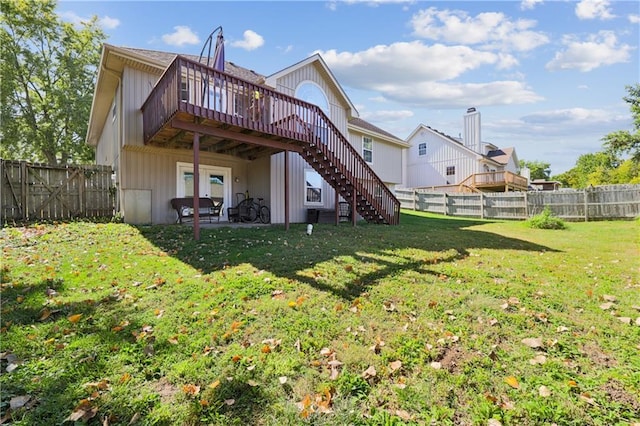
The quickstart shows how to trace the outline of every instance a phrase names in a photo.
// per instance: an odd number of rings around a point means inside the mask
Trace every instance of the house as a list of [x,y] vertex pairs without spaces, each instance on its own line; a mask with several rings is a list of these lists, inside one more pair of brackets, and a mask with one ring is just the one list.
[[305,222],[308,209],[334,209],[339,201],[345,202],[366,221],[395,225],[399,219],[399,203],[392,192],[402,181],[404,141],[360,118],[358,112],[320,55],[313,55],[268,77],[226,61],[224,72],[211,68],[192,56],[104,44],[92,106],[86,142],[95,147],[97,164],[113,166],[117,195],[117,208],[127,224],[174,223],[177,215],[170,205],[171,198],[197,195],[224,200],[221,221],[228,220],[226,207],[235,206],[242,194],[261,199],[271,210],[271,223]]
[[552,181],[544,179],[535,179],[530,182],[530,186],[537,191],[554,191],[558,190],[562,187],[562,183],[558,181]]
[[514,148],[501,148],[481,140],[481,127],[480,112],[473,108],[469,108],[463,118],[463,131],[462,138],[452,137],[422,123],[405,139],[410,146],[406,153],[406,174],[403,181],[407,188],[425,188],[453,192],[494,192],[514,190],[527,190],[527,180],[518,175],[519,162]]

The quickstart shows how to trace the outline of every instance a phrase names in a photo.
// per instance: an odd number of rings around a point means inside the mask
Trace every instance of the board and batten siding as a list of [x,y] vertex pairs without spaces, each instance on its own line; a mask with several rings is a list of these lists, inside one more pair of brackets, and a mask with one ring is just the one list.
[[96,164],[111,166],[114,170],[117,169],[118,148],[119,140],[118,130],[121,117],[119,109],[121,107],[117,101],[119,91],[119,87],[114,98],[116,101],[116,115],[115,120],[112,115],[113,111],[113,102],[112,104],[104,126],[96,147],[95,160],[96,158]]
[[[478,172],[479,156],[473,153],[457,142],[443,140],[442,137],[430,131],[424,130],[419,132],[409,141],[411,145],[407,154],[407,178],[406,186],[410,188],[436,186],[450,184],[457,184],[469,176]],[[419,147],[420,143],[426,143],[426,155],[419,156]],[[446,176],[446,169],[451,166],[455,166],[455,176]]]
[[143,127],[143,117],[141,108],[148,97],[160,76],[160,74],[156,75],[126,66],[124,67],[122,80],[124,92],[123,93],[123,109],[122,113],[125,118],[125,138],[122,145],[144,146]]
[[324,72],[320,72],[315,64],[310,64],[301,68],[295,70],[277,80],[276,90],[287,95],[295,97],[296,88],[303,82],[307,81],[311,81],[317,84],[322,90],[327,98],[330,110],[330,114],[329,118],[344,136],[348,135],[346,106],[342,99],[329,82],[330,80],[329,76],[325,76]]
[[[304,175],[305,170],[313,170],[299,154],[293,152],[289,152],[289,202],[290,212],[289,219],[291,223],[304,223],[306,220],[307,209],[328,209],[334,207],[335,193],[333,189],[327,182],[323,180],[322,187],[322,204],[305,205],[305,195],[306,189]],[[285,212],[284,208],[285,202],[285,153],[281,153],[271,156],[271,171],[270,175],[271,189],[271,219],[272,223],[284,223],[285,219]]]
[[[142,148],[130,147],[123,150],[121,156],[122,160],[121,164],[122,168],[120,189],[123,193],[129,190],[149,190],[151,194],[151,223],[173,223],[175,219],[175,213],[168,202],[177,195],[177,162],[193,163],[193,152],[189,150],[174,150],[148,147]],[[200,166],[206,165],[230,168],[232,173],[232,200],[227,200],[224,207],[230,207],[236,203],[235,193],[243,193],[248,189],[252,191],[251,186],[247,188],[248,178],[248,162],[239,158],[228,156],[213,155],[203,152],[200,156]],[[127,206],[123,205],[125,220],[127,220]],[[233,181],[236,176],[239,182]]]

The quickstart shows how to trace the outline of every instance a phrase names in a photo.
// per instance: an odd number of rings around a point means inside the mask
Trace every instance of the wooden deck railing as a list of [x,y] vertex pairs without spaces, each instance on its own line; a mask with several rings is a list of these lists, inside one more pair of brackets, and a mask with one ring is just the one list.
[[219,71],[178,55],[161,77],[142,107],[144,142],[148,142],[179,113],[187,113],[199,118],[282,138],[294,144],[318,147],[332,163],[352,184],[358,195],[362,196],[391,224],[398,224],[400,204],[391,192],[320,108],[315,105]]
[[526,178],[508,171],[497,171],[495,172],[487,172],[474,174],[468,177],[459,184],[459,186],[467,186],[473,188],[478,188],[494,186],[503,186],[526,190],[528,182]]

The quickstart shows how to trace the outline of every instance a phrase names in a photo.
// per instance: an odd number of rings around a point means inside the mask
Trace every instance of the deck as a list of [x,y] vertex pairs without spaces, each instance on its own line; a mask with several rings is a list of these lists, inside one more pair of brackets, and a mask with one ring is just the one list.
[[469,189],[474,192],[498,192],[521,191],[527,191],[528,187],[528,182],[526,178],[508,171],[497,171],[495,172],[489,172],[474,174],[470,176],[459,184],[460,192],[465,192],[464,189]]
[[199,135],[199,150],[252,160],[284,151],[299,152],[345,200],[351,201],[364,219],[378,223],[398,224],[399,220],[399,202],[354,148],[319,107],[271,89],[214,69],[178,55],[159,80],[142,107],[144,144],[166,148],[194,150],[194,135]]

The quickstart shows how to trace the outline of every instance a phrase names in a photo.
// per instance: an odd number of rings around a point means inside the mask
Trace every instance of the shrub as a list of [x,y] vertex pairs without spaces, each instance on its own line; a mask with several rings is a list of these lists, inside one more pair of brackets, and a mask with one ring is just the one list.
[[547,205],[543,211],[543,212],[530,218],[526,223],[530,228],[541,229],[566,229],[567,226],[563,220],[553,215],[549,207]]

